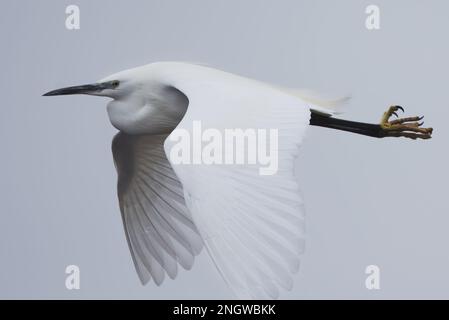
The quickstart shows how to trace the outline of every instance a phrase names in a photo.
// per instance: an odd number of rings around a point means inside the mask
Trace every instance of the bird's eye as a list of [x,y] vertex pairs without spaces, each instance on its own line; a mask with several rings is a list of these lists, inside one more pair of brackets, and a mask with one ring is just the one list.
[[111,84],[114,89],[118,87],[120,83],[118,80],[115,80],[111,82]]

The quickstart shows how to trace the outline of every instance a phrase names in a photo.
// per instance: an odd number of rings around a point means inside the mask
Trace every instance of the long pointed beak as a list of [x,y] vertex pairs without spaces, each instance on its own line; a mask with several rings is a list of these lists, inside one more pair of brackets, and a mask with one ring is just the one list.
[[69,95],[80,94],[93,94],[101,92],[102,90],[112,88],[112,86],[110,82],[106,82],[104,83],[98,83],[90,84],[75,86],[67,87],[51,91],[44,94],[42,95],[45,96]]

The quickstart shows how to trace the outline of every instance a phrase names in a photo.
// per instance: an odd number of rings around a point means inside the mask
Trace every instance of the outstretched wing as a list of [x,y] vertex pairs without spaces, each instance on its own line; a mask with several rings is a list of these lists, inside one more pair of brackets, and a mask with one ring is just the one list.
[[185,94],[189,101],[188,110],[175,131],[182,129],[193,135],[194,121],[199,121],[203,130],[214,128],[224,134],[225,129],[278,129],[278,172],[273,175],[260,175],[258,165],[178,164],[169,155],[176,143],[174,131],[165,142],[165,151],[184,188],[186,203],[208,251],[220,273],[239,298],[278,298],[279,288],[292,289],[292,276],[299,268],[299,256],[304,250],[304,215],[303,204],[294,175],[294,161],[298,154],[298,149],[310,118],[309,106],[300,99],[267,85],[219,71],[202,67],[178,66],[176,80],[171,84]]
[[184,269],[190,269],[196,256],[202,248],[202,241],[193,222],[190,214],[185,205],[182,187],[166,158],[163,148],[163,142],[168,135],[147,135],[133,136],[122,133],[118,133],[114,138],[112,145],[113,156],[118,174],[118,197],[125,231],[135,267],[142,283],[146,284],[152,277],[157,285],[162,283],[166,273],[171,278],[175,278],[177,274],[178,262]]

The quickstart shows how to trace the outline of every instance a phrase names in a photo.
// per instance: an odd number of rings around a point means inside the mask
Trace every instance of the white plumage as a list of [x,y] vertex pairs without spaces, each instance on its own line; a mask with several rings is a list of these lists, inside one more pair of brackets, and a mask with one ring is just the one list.
[[[166,274],[171,278],[176,277],[178,264],[187,269],[191,268],[194,258],[204,245],[223,278],[239,298],[278,298],[280,288],[290,290],[293,285],[292,275],[299,269],[299,258],[304,249],[304,210],[294,173],[294,163],[310,117],[310,109],[333,114],[333,107],[341,101],[326,102],[299,92],[277,87],[206,67],[183,63],[161,62],[117,73],[101,80],[102,90],[88,93],[113,98],[107,109],[112,124],[121,131],[113,141],[113,153],[118,175],[118,195],[126,233],[135,266],[143,284],[152,278],[157,285],[161,284]],[[204,165],[175,164],[167,158],[173,142],[168,138],[175,128],[192,131],[194,121],[201,121],[203,129],[212,128],[222,131],[231,128],[277,129],[279,136],[279,169],[275,175],[260,175],[255,165]]]

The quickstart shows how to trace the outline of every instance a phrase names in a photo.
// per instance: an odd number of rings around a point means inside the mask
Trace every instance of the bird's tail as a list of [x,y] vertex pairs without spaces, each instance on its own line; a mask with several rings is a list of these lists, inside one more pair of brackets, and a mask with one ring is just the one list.
[[311,105],[311,110],[317,111],[325,114],[334,115],[343,113],[345,108],[347,104],[351,98],[350,96],[345,96],[337,98],[327,98],[317,93],[307,89],[300,89],[282,88],[282,92],[283,91],[298,98]]

